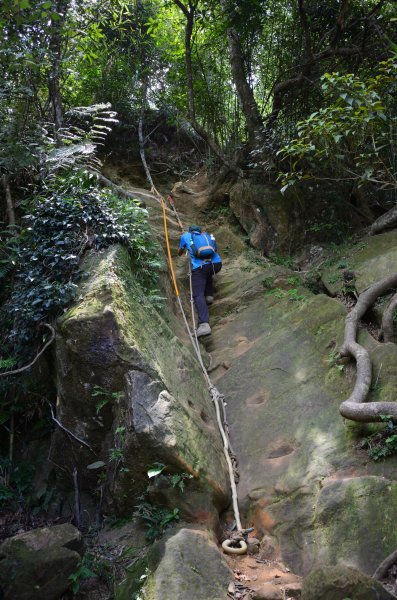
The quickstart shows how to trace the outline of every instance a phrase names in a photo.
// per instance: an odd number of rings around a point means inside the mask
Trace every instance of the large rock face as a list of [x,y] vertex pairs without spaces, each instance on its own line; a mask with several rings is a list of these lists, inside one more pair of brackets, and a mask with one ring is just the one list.
[[331,295],[335,295],[346,287],[346,282],[344,279],[344,272],[347,271],[355,276],[353,282],[358,293],[362,293],[368,287],[396,271],[397,257],[397,230],[393,230],[379,235],[364,238],[358,242],[355,246],[347,248],[345,252],[341,252],[334,264],[323,271],[322,280],[324,285]]
[[[225,265],[220,277],[214,310],[218,320],[211,337],[204,345],[212,356],[213,376],[219,389],[225,394],[232,445],[238,457],[240,470],[239,497],[247,525],[254,524],[260,534],[272,535],[278,542],[282,559],[295,572],[306,574],[317,566],[341,562],[372,574],[381,560],[397,547],[397,533],[392,524],[397,518],[395,471],[397,462],[395,456],[380,464],[373,463],[357,445],[366,429],[344,422],[339,413],[340,402],[348,397],[354,384],[354,368],[348,367],[344,375],[334,364],[335,354],[342,340],[346,310],[341,303],[324,295],[314,295],[300,288],[296,275],[274,274],[274,267],[264,264],[260,277],[257,264],[249,271],[240,260],[241,268],[237,270],[235,261]],[[379,344],[365,330],[360,333],[360,340],[368,349],[373,360],[375,376],[379,375],[378,385],[370,394],[373,399],[394,401],[397,382],[394,344]],[[226,297],[228,302],[222,315],[221,308]],[[261,278],[264,283],[261,291],[258,287]]]
[[315,240],[323,240],[328,237],[330,241],[335,241],[335,231],[342,230],[345,224],[346,202],[344,198],[347,194],[341,188],[337,189],[334,185],[320,185],[312,182],[300,184],[288,189],[283,195],[278,185],[255,184],[250,179],[243,179],[234,184],[230,190],[230,207],[249,237],[251,244],[263,253],[267,254],[272,251],[281,252],[291,254],[309,238]]
[[[82,490],[91,494],[104,494],[105,505],[120,513],[130,514],[149,482],[146,471],[155,462],[163,463],[172,472],[189,472],[194,478],[186,483],[191,500],[189,517],[204,521],[211,520],[228,501],[228,481],[219,434],[213,425],[213,408],[200,372],[187,346],[181,343],[174,332],[180,330],[180,325],[167,306],[163,306],[161,315],[144,295],[137,279],[131,270],[127,253],[122,248],[113,248],[85,263],[88,280],[81,291],[80,300],[59,322],[57,341],[58,402],[57,415],[62,424],[90,446],[91,450],[73,440],[71,451],[66,451],[64,431],[56,431],[53,452],[54,461],[76,475]],[[66,476],[65,485],[70,485],[70,477]]]
[[0,595],[5,600],[57,600],[70,586],[69,576],[76,570],[83,551],[83,543],[81,533],[69,523],[46,528],[33,530],[7,539],[0,547]]

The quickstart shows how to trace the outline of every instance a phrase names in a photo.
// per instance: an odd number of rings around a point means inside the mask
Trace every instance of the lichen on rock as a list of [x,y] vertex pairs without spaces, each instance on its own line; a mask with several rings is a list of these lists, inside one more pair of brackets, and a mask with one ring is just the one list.
[[[208,517],[211,521],[228,502],[228,481],[219,433],[214,426],[214,411],[199,368],[189,349],[175,334],[179,325],[169,305],[163,304],[160,314],[140,284],[139,274],[132,271],[127,251],[120,247],[112,247],[104,253],[90,257],[85,264],[87,279],[81,289],[79,302],[59,320],[57,342],[58,400],[57,415],[64,425],[91,446],[93,452],[75,442],[71,451],[65,452],[66,439],[63,431],[56,431],[53,449],[53,461],[71,471],[77,466],[82,490],[91,495],[98,487],[96,472],[86,468],[96,460],[105,462],[106,484],[103,489],[105,505],[117,513],[130,514],[148,484],[147,469],[155,462],[163,463],[172,472],[186,472],[192,474],[199,504],[204,494],[212,500],[205,500],[205,510],[213,506]],[[97,389],[101,392],[102,406],[98,408]]]

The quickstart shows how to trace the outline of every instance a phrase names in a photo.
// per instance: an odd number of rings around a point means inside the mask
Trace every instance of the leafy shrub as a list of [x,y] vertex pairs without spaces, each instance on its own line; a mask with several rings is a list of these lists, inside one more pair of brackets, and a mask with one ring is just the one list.
[[157,277],[159,260],[146,223],[147,212],[138,201],[121,200],[109,191],[99,189],[94,175],[78,172],[56,177],[31,202],[32,210],[23,219],[24,225],[19,236],[16,257],[17,264],[14,289],[5,307],[6,319],[12,319],[12,327],[7,337],[12,346],[11,353],[25,360],[38,340],[40,333],[39,324],[52,319],[61,314],[75,299],[77,283],[81,276],[79,265],[85,252],[90,249],[100,250],[116,243],[122,244],[128,248],[135,268],[141,271],[140,281],[144,287],[153,286]]
[[375,461],[378,461],[392,455],[397,453],[397,427],[388,415],[383,415],[382,420],[385,424],[383,429],[365,438],[361,443],[361,447],[366,448],[369,456]]
[[179,519],[179,509],[177,508],[170,509],[162,506],[155,506],[148,502],[141,502],[136,508],[133,516],[143,520],[146,527],[146,538],[152,542],[162,535],[172,522]]

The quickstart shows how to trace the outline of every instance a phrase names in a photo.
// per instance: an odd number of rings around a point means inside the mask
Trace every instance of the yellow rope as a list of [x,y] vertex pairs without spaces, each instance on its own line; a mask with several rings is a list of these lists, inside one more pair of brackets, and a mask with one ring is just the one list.
[[176,295],[179,299],[179,291],[174,271],[172,258],[169,241],[167,222],[166,213],[166,209],[164,200],[156,190],[157,194],[160,196],[163,213],[164,228],[166,240],[167,252],[171,275],[175,290]]
[[[223,401],[223,396],[212,383],[204,364],[202,358],[198,343],[195,344],[182,304],[179,291],[173,266],[173,262],[170,248],[165,203],[163,198],[153,185],[152,191],[161,199],[164,227],[168,258],[171,275],[176,295],[185,324],[187,330],[192,344],[197,356],[201,368],[207,383],[210,394],[214,402],[218,426],[223,443],[223,449],[228,468],[232,495],[232,501],[237,530],[243,533],[247,531],[242,529],[239,511],[236,485],[233,467],[231,459],[231,449],[227,434],[222,424],[219,403]],[[247,545],[242,538],[240,541],[240,548],[233,548],[230,544],[235,544],[235,540],[226,540],[222,545],[225,552],[236,554],[243,554],[247,552]],[[183,227],[177,215],[178,222],[181,228]],[[176,209],[173,210],[177,216]]]

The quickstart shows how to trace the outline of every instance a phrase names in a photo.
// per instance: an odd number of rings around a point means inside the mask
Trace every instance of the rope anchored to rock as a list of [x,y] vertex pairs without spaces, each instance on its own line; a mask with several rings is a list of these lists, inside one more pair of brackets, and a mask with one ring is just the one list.
[[[236,458],[231,448],[227,432],[227,427],[225,415],[225,406],[224,397],[212,383],[202,359],[199,345],[195,329],[193,334],[190,327],[182,304],[174,270],[169,240],[166,207],[163,197],[154,188],[154,192],[160,197],[163,213],[164,230],[171,277],[178,303],[188,335],[205,379],[212,399],[215,407],[217,422],[223,444],[223,450],[228,468],[232,497],[232,502],[237,531],[228,539],[223,542],[222,547],[225,552],[231,554],[245,554],[247,551],[247,544],[246,540],[251,529],[246,530],[242,528],[238,504],[236,481],[238,481],[237,464]],[[175,207],[172,197],[168,197],[172,209],[178,222],[180,228],[183,229],[181,221]],[[221,406],[224,419],[224,423],[222,423],[221,412]]]

